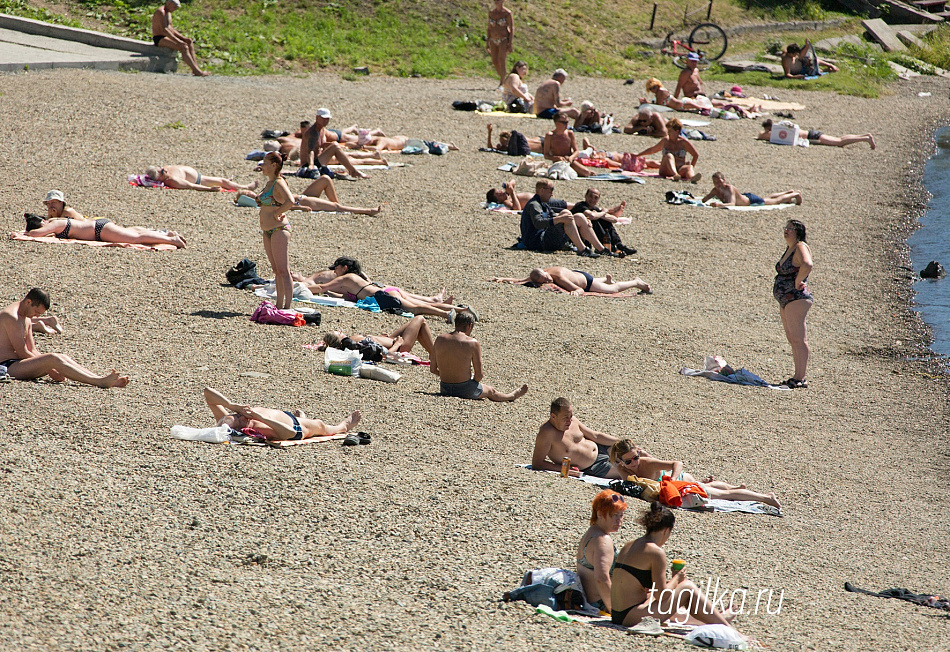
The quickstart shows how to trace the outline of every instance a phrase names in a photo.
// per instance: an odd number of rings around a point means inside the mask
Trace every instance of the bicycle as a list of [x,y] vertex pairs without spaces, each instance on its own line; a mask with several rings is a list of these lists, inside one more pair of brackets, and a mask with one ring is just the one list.
[[687,68],[687,56],[691,53],[699,55],[700,59],[698,67],[702,70],[706,69],[710,63],[722,57],[726,51],[728,44],[728,39],[724,30],[719,25],[707,22],[698,24],[691,32],[686,42],[673,38],[674,31],[666,35],[661,52],[673,57],[673,64],[680,68]]

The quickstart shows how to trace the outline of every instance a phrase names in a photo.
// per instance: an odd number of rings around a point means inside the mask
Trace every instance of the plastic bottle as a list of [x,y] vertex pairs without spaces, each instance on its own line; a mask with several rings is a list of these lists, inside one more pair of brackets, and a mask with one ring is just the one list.
[[565,456],[562,460],[561,470],[560,473],[562,477],[568,477],[570,472],[571,464],[571,459]]

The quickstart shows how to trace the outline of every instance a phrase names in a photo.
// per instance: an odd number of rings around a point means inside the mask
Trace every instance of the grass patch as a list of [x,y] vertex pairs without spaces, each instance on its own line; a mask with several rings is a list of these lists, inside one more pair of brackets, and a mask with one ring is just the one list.
[[180,121],[169,123],[156,127],[160,130],[169,129],[184,129],[185,125]]

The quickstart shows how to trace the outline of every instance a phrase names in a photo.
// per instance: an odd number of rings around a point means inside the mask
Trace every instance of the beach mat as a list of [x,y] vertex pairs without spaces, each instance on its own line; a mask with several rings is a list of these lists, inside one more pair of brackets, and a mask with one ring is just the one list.
[[160,244],[150,245],[127,243],[116,243],[100,241],[92,241],[72,239],[68,238],[62,239],[53,236],[33,237],[21,232],[14,232],[9,234],[12,240],[39,242],[55,244],[57,243],[68,244],[78,244],[97,247],[107,247],[159,251],[173,251],[179,248],[169,244]]
[[480,115],[490,117],[506,117],[525,118],[536,119],[536,115],[532,113],[514,113],[496,110],[488,112],[480,111],[476,111],[474,112]]
[[[617,293],[605,293],[589,291],[585,291],[582,296],[587,296],[622,299],[634,297],[641,293],[639,291],[631,290]],[[539,287],[545,291],[549,291],[561,293],[569,293],[553,283],[545,283]]]
[[761,106],[763,111],[777,111],[804,110],[808,107],[802,104],[791,102],[786,102],[749,97],[744,98],[734,97],[724,97],[723,99],[733,104],[750,109],[754,106]]

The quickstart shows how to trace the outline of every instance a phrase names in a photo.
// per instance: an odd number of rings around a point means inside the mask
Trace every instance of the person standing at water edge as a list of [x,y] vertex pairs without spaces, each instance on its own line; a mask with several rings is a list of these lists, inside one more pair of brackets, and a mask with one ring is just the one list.
[[193,40],[184,36],[171,26],[171,14],[181,6],[180,0],[167,0],[164,5],[156,10],[152,17],[152,33],[153,41],[156,46],[164,47],[181,52],[182,58],[191,69],[195,76],[207,76],[211,74],[202,70],[197,63]]
[[780,260],[775,266],[776,274],[773,286],[773,297],[779,302],[781,318],[787,339],[792,348],[794,364],[794,375],[784,383],[791,388],[807,388],[808,384],[805,377],[809,353],[809,348],[806,337],[806,316],[814,300],[807,286],[808,275],[814,267],[809,247],[806,242],[806,229],[804,224],[797,220],[789,220],[782,231],[787,247]]
[[499,85],[503,82],[506,76],[507,68],[506,64],[507,56],[513,51],[513,21],[512,12],[504,6],[504,0],[494,0],[494,6],[489,12],[489,17],[487,33],[487,50],[491,56],[492,64],[499,77]]

